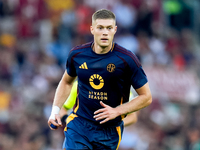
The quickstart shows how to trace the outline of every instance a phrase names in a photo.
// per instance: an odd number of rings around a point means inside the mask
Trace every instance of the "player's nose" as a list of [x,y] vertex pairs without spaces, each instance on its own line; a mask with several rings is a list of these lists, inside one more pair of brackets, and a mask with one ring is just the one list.
[[108,35],[108,30],[106,29],[103,30],[103,35]]

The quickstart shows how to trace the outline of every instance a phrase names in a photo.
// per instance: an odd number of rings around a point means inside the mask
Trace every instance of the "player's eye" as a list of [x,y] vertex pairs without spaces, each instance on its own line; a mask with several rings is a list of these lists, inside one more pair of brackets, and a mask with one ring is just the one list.
[[102,27],[98,27],[98,29],[101,29],[99,30],[104,29]]

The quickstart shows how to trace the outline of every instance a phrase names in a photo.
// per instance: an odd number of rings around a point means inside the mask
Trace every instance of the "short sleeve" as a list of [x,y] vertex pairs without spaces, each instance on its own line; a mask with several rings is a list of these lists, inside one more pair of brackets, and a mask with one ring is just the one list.
[[141,87],[148,82],[147,77],[142,67],[142,66],[138,67],[135,67],[134,72],[132,67],[132,69],[131,73],[132,71],[131,79],[132,87],[133,85],[134,89],[137,89]]
[[131,58],[130,56],[127,60],[130,70],[128,71],[132,74],[130,74],[131,78],[131,83],[134,89],[137,89],[141,87],[148,82],[147,77],[142,67],[140,62],[135,54],[131,53]]
[[66,69],[68,74],[73,77],[77,76],[76,70],[74,64],[74,59],[73,54],[74,53],[70,52],[68,57],[66,65]]

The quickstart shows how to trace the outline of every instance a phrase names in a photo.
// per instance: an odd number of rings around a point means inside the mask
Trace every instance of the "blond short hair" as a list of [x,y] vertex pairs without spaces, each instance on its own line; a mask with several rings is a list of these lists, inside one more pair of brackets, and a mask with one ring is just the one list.
[[95,20],[100,19],[113,19],[115,22],[116,20],[115,14],[111,11],[106,9],[101,9],[97,11],[92,15],[92,24]]

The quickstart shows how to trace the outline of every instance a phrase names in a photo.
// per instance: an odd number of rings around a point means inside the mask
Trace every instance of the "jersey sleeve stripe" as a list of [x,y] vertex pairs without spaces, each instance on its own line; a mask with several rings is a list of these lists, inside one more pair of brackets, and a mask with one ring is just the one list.
[[[82,52],[78,52],[76,53],[72,56],[70,60],[71,60],[72,64],[74,62],[74,58],[79,54]],[[66,69],[67,67],[67,62],[66,64]]]
[[70,52],[78,49],[82,49],[87,48],[91,46],[92,42],[91,42],[81,45],[75,47],[70,50]]
[[125,66],[129,65],[128,64],[125,60],[125,59],[119,56],[118,56],[124,63]]
[[83,52],[78,52],[72,56],[71,59],[72,60],[79,54]]
[[122,53],[127,55],[131,57],[139,68],[141,65],[140,60],[139,62],[138,58],[135,56],[136,55],[131,52],[121,47],[120,47],[117,45],[115,50]]

